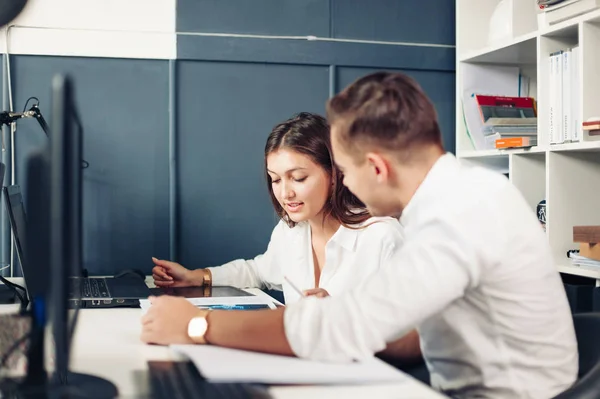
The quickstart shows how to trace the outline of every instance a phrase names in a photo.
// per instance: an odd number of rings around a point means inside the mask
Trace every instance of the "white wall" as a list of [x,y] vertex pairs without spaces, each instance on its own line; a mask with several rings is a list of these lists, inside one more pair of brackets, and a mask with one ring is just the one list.
[[6,53],[7,47],[10,54],[26,54],[105,57],[171,59],[176,58],[176,0],[29,0],[25,9],[11,24],[0,31],[0,53]]

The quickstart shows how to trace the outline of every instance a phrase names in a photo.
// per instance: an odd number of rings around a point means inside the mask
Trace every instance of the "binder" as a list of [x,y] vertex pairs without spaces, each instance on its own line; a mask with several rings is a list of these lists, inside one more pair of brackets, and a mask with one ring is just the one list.
[[572,57],[570,48],[562,53],[562,60],[561,81],[563,93],[562,100],[563,107],[562,118],[562,137],[561,142],[570,142],[572,139],[572,113],[573,109],[572,96],[572,72],[571,59]]

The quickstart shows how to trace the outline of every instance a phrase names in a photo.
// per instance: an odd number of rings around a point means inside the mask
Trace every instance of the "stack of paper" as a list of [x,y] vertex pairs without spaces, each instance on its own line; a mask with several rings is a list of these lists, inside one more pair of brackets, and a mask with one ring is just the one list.
[[246,382],[272,384],[358,384],[392,382],[404,381],[406,377],[402,372],[375,357],[362,362],[344,363],[331,363],[307,360],[292,357],[259,353],[207,345],[171,345],[172,349],[188,357],[195,365],[201,375],[212,382]]
[[592,268],[600,269],[600,261],[575,254],[570,254],[571,261],[574,266],[580,266]]

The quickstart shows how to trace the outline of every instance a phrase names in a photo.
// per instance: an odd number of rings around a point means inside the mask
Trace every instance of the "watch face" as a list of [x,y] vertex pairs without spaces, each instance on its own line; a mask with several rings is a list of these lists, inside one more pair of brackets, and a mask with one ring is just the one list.
[[189,322],[188,329],[188,335],[192,338],[199,338],[203,337],[206,332],[207,328],[207,323],[206,318],[202,317],[195,317]]

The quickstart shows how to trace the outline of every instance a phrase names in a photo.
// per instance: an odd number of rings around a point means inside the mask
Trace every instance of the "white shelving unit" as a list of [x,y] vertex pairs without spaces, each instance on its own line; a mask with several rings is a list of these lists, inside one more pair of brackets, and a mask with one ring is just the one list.
[[[600,9],[576,16],[554,25],[538,25],[538,11],[535,0],[507,0],[512,34],[505,39],[494,42],[488,42],[488,32],[494,11],[501,0],[456,0],[457,27],[456,44],[457,49],[456,84],[456,154],[462,161],[479,164],[508,174],[511,181],[520,189],[534,212],[540,200],[546,199],[547,234],[558,269],[562,273],[593,278],[600,286],[600,269],[572,266],[566,255],[567,250],[578,248],[572,240],[572,228],[576,225],[600,225],[600,211],[596,205],[596,200],[600,194],[600,136],[589,136],[583,133],[581,142],[558,144],[549,144],[549,88],[545,83],[549,81],[549,66],[547,61],[550,53],[579,45],[580,122],[594,116],[600,116]],[[537,100],[538,126],[538,146],[527,149],[495,150],[475,150],[467,133],[462,106],[462,96],[461,67],[467,64],[476,64],[490,69],[500,65],[517,66],[522,74],[530,79],[529,95]]]

